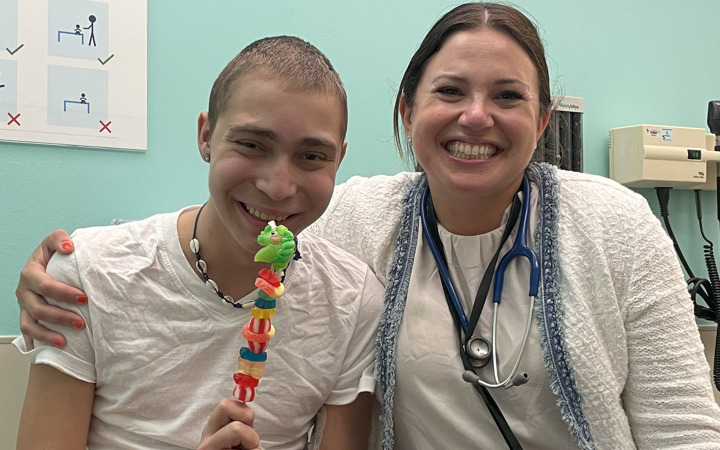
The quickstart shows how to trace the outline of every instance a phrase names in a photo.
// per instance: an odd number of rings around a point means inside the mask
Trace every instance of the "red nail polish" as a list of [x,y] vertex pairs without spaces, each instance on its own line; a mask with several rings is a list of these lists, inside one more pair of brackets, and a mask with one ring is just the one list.
[[73,244],[69,241],[63,241],[61,245],[62,249],[67,250],[69,250],[73,248]]
[[83,327],[83,322],[79,320],[77,320],[73,322],[73,326],[78,329],[82,329]]
[[57,339],[52,341],[52,345],[54,345],[56,347],[61,348],[62,346],[62,342],[59,340]]
[[76,299],[79,303],[83,304],[87,303],[87,296],[83,295],[79,295],[81,296],[77,296]]

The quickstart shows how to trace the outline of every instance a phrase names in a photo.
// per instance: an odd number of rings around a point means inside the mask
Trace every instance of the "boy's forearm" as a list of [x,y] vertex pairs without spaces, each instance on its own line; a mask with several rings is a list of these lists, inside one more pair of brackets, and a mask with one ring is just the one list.
[[62,450],[69,449],[85,449],[87,440],[94,395],[94,384],[84,382],[63,373],[48,365],[42,364],[32,364],[18,434],[17,449],[49,448]]
[[334,449],[367,450],[370,430],[373,396],[369,393],[360,393],[354,402],[347,405],[338,406],[332,405],[325,405],[326,419],[319,450],[327,450]]

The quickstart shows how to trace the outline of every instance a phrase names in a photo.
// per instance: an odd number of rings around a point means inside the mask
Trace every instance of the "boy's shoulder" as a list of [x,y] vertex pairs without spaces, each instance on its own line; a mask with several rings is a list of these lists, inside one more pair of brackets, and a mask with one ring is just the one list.
[[78,238],[91,240],[116,236],[126,236],[145,232],[156,229],[169,216],[175,216],[179,215],[180,211],[177,212],[156,214],[143,219],[136,220],[118,219],[113,219],[109,225],[94,226],[75,229],[71,235],[74,240]]
[[[142,254],[155,253],[156,249],[167,239],[177,235],[176,226],[177,218],[181,211],[157,214],[140,220],[124,221],[112,221],[116,224],[75,229],[70,236],[75,244],[75,253],[80,259],[88,261],[95,261],[107,258],[117,259],[123,257],[138,256]],[[173,232],[172,236],[166,236],[171,229]]]

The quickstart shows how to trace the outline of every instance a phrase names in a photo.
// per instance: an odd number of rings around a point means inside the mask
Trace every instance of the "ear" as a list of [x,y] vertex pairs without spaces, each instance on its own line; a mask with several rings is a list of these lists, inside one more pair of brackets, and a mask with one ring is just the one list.
[[549,120],[552,110],[549,108],[544,115],[540,117],[540,119],[538,123],[538,128],[536,138],[536,143],[538,141],[544,132],[549,122]]
[[197,141],[198,149],[202,157],[210,154],[210,141],[211,135],[207,111],[202,111],[199,116],[197,125],[198,129],[197,134]]
[[401,97],[399,107],[400,114],[403,125],[404,131],[406,136],[410,137],[412,128],[412,120],[413,108],[407,105],[406,99],[406,95],[404,93]]
[[337,165],[338,169],[346,153],[347,143],[347,141],[343,141],[343,143],[341,147],[339,157],[337,161]]

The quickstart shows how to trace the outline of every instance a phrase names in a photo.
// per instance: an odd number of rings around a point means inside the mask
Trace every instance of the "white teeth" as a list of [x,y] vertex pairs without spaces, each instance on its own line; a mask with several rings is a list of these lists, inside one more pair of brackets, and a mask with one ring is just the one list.
[[472,160],[473,159],[487,159],[493,156],[496,152],[496,148],[486,145],[473,145],[457,142],[451,142],[447,147],[448,151],[455,157]]
[[246,205],[246,210],[252,215],[264,221],[269,221],[271,220],[279,222],[284,220],[289,216],[272,216]]

